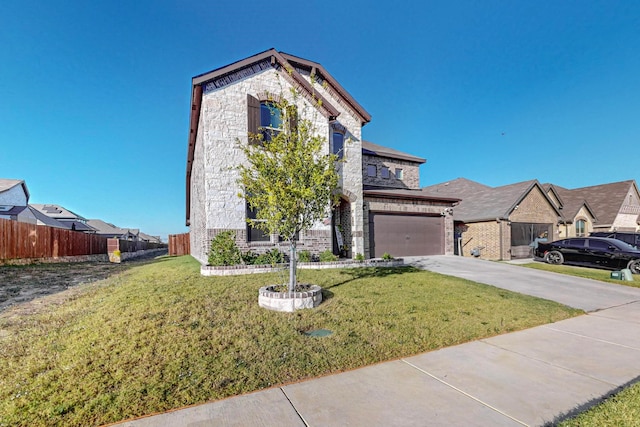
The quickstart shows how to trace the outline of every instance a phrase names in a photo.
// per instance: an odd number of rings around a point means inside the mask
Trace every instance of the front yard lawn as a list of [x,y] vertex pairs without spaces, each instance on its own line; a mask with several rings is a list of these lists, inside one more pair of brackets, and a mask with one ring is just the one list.
[[[410,268],[390,269],[380,268],[300,271],[300,282],[322,285],[325,301],[316,309],[283,314],[258,308],[257,293],[260,286],[281,282],[278,273],[229,277],[201,277],[198,263],[189,256],[175,258],[163,258],[90,285],[61,305],[47,305],[38,313],[22,317],[0,316],[0,425],[97,425],[235,395],[316,376],[324,375],[564,319],[582,313],[559,304],[456,278]],[[334,334],[319,339],[304,334],[315,329],[329,329]]]
[[611,271],[607,270],[576,266],[562,265],[553,265],[542,262],[532,262],[534,263],[520,264],[525,267],[548,271],[580,277],[617,284],[635,287],[640,287],[640,275],[633,275],[633,281],[625,281],[610,278]]

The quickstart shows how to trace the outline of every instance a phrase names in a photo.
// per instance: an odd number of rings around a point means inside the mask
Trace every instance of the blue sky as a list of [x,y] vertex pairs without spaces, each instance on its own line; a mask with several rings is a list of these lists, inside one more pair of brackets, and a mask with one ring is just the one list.
[[0,177],[26,180],[33,203],[57,203],[87,218],[95,218],[162,236],[185,232],[185,178],[191,77],[272,48],[321,63],[373,117],[363,130],[363,138],[426,158],[420,174],[423,186],[463,177],[494,186],[535,179],[571,188],[639,178],[638,156],[640,140],[640,1],[411,1],[407,2],[337,1],[222,2],[218,1],[110,1],[106,2],[7,0],[0,3]]

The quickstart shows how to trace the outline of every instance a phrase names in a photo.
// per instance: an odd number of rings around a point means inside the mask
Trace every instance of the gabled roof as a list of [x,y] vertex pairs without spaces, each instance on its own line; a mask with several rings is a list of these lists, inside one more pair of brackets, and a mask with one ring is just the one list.
[[313,89],[312,85],[304,78],[301,72],[306,71],[326,83],[326,90],[337,95],[338,102],[342,103],[359,117],[363,126],[371,120],[370,115],[320,64],[311,61],[278,51],[272,48],[247,58],[194,77],[192,83],[190,127],[188,145],[186,184],[186,225],[189,226],[190,216],[190,203],[191,193],[190,184],[193,159],[198,131],[200,111],[202,102],[203,87],[208,84],[225,83],[225,78],[235,73],[247,71],[247,73],[267,67],[271,67],[279,71],[283,77],[299,88],[304,96],[317,100],[314,104],[329,120],[333,120],[339,116],[340,112],[326,99]]
[[597,216],[599,225],[604,226],[613,224],[625,201],[628,192],[633,188],[638,195],[638,189],[634,180],[628,180],[624,181],[566,190],[576,198],[582,198],[589,201],[589,205]]
[[386,147],[367,141],[362,140],[362,154],[365,155],[390,158],[419,163],[422,164],[426,163],[426,159],[415,156],[387,147]]
[[19,185],[21,185],[28,201],[30,195],[28,189],[24,180],[10,179],[6,179],[0,178],[0,193],[7,191]]
[[538,188],[559,216],[562,216],[537,180],[530,180],[494,188],[462,178],[423,188],[425,192],[432,194],[440,194],[463,199],[454,211],[454,221],[475,222],[497,219],[508,219],[513,211],[534,188]]
[[598,219],[589,202],[584,198],[584,194],[558,186],[554,184],[545,184],[543,187],[549,191],[553,192],[561,203],[560,209],[562,210],[562,215],[565,221],[571,223],[575,218],[578,213],[583,207],[588,211],[595,221]]
[[127,230],[116,226],[114,224],[108,223],[102,220],[98,219],[87,219],[87,224],[95,229],[96,229],[97,234],[106,235],[112,235],[116,236],[125,234]]
[[30,204],[33,208],[50,217],[59,220],[86,220],[83,217],[59,205],[51,204]]
[[41,223],[46,226],[58,228],[69,229],[69,226],[59,221],[44,214],[35,208],[30,204],[28,207],[36,219]]

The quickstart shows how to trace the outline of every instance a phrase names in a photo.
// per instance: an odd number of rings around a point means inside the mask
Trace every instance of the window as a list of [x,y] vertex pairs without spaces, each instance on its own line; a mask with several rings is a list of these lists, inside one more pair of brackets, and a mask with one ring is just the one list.
[[344,157],[344,134],[343,134],[339,132],[333,132],[332,137],[333,144],[332,153],[337,155],[340,160]]
[[[270,235],[259,229],[254,227],[249,223],[247,221],[247,238],[249,242],[270,242]],[[246,205],[247,218],[252,219],[256,219],[256,210],[251,208],[248,201]]]
[[576,236],[579,237],[584,237],[586,234],[585,230],[586,226],[586,221],[581,219],[576,221],[575,226]]
[[260,102],[260,132],[262,133],[264,141],[270,141],[272,137],[276,135],[281,131],[282,123],[282,114],[279,108],[272,103],[267,101]]
[[381,169],[381,177],[384,178],[388,179],[390,176],[390,171],[388,167],[384,166]]
[[396,168],[395,171],[395,175],[396,179],[401,180],[403,180],[403,169],[399,168]]
[[377,169],[376,165],[368,164],[367,167],[367,176],[370,177],[376,177],[377,175]]

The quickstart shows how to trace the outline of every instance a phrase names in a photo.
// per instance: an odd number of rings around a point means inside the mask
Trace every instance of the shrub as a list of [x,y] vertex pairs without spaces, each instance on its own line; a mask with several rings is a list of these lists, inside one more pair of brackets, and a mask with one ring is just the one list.
[[260,255],[256,258],[254,263],[258,265],[275,265],[284,262],[284,255],[276,248],[274,248],[269,251],[265,253]]
[[311,262],[312,260],[312,256],[310,251],[308,250],[304,250],[299,252],[298,253],[298,260],[301,262]]
[[382,259],[385,260],[390,261],[388,260],[393,260],[394,258],[393,256],[386,252],[382,255]]
[[319,254],[319,258],[321,262],[331,262],[336,261],[338,260],[338,256],[334,255],[331,250],[325,250]]
[[214,237],[211,242],[211,246],[208,258],[209,265],[216,266],[228,266],[237,265],[242,263],[242,256],[240,251],[235,242],[235,233],[229,230],[221,232]]
[[359,262],[363,262],[364,260],[365,259],[363,254],[362,253],[358,253],[356,254],[354,259]]
[[256,261],[258,257],[258,254],[252,251],[248,251],[242,254],[242,259],[244,263],[244,264],[249,265],[256,264]]

